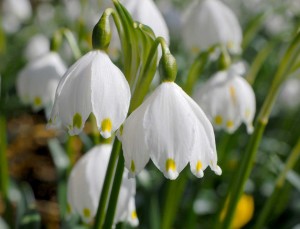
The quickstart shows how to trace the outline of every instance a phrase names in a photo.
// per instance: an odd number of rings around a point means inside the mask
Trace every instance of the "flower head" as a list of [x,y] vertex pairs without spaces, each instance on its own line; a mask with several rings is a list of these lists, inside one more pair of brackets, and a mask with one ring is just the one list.
[[66,67],[62,60],[57,53],[51,52],[44,55],[40,58],[32,60],[18,75],[16,84],[17,88],[17,93],[24,103],[28,103],[32,105],[33,110],[38,110],[46,107],[53,104],[55,95],[56,88],[62,76],[66,72]]
[[[112,148],[112,144],[103,144],[93,148],[82,157],[75,165],[71,172],[68,182],[67,199],[68,197],[68,209],[70,213],[78,213],[84,221],[88,223],[91,222],[96,213],[102,188],[104,182],[106,171]],[[115,224],[121,221],[128,221],[132,226],[138,225],[138,220],[136,215],[134,198],[135,194],[135,179],[127,179],[127,171],[125,170],[118,199],[115,218],[114,219]]]
[[256,108],[255,99],[255,95],[252,88],[245,79],[241,77],[241,69],[239,69],[233,65],[229,70],[219,71],[214,75],[195,93],[194,98],[195,100],[202,108],[216,128],[223,128],[230,133],[234,132],[243,121],[246,124],[248,133],[252,133],[253,129],[252,123]]
[[53,107],[51,116],[50,123],[55,123],[57,117],[59,117],[64,125],[68,128],[69,134],[73,135],[81,132],[85,122],[92,112],[96,118],[99,131],[104,138],[110,137],[112,132],[119,128],[127,116],[131,96],[129,86],[122,72],[111,61],[105,52],[98,50],[89,52],[80,58],[64,75],[59,84],[56,92],[55,103]]
[[143,104],[132,113],[125,122],[121,137],[123,145],[123,149],[125,160],[125,166],[129,169],[131,177],[139,172],[144,168],[150,157],[158,168],[162,171],[166,178],[172,179],[176,179],[182,169],[190,162],[191,170],[197,177],[202,177],[204,169],[208,166],[218,174],[221,174],[221,170],[217,163],[217,158],[213,128],[199,106],[178,86],[173,82],[163,82],[146,100]]
[[153,0],[122,0],[121,2],[125,7],[131,14],[133,19],[148,26],[152,28],[156,36],[157,37],[161,36],[162,37],[169,43],[169,32],[165,21],[161,13],[155,4]]
[[183,17],[183,40],[186,47],[193,51],[206,50],[210,48],[215,45],[223,45],[229,48],[230,51],[239,53],[242,39],[242,31],[238,21],[236,17],[230,8],[229,8],[219,0],[194,0],[191,4],[186,10]]

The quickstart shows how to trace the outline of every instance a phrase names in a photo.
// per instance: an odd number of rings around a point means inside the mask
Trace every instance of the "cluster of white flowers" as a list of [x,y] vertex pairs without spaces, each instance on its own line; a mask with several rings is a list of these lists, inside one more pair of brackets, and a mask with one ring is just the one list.
[[[123,73],[111,60],[107,53],[102,50],[94,50],[87,53],[78,60],[67,70],[57,53],[51,52],[46,48],[35,54],[27,50],[26,55],[32,60],[19,75],[17,82],[18,95],[25,101],[32,104],[34,111],[53,103],[49,124],[54,125],[59,121],[68,131],[70,135],[78,135],[83,129],[86,121],[91,113],[95,116],[98,129],[103,138],[110,138],[119,129],[118,136],[122,144],[128,177],[134,177],[143,170],[150,158],[167,179],[176,179],[189,162],[193,174],[200,178],[204,176],[204,170],[209,166],[218,176],[223,172],[217,164],[217,156],[214,131],[210,121],[218,128],[222,127],[232,134],[243,121],[247,126],[248,134],[253,131],[252,123],[255,112],[255,95],[250,85],[242,77],[243,71],[234,65],[227,69],[216,73],[195,93],[194,97],[197,103],[191,98],[172,80],[164,80],[148,97],[142,104],[127,117],[131,98],[131,93],[129,85]],[[233,53],[239,53],[241,49],[242,32],[238,22],[232,11],[219,0],[195,0],[187,9],[183,19],[183,41],[188,49],[195,51],[204,51],[216,45],[227,47]],[[96,213],[98,203],[111,150],[111,145],[101,145],[94,148],[78,161],[71,173],[68,185],[69,211],[79,213],[85,222],[90,222]],[[169,44],[169,32],[163,18],[152,0],[125,0],[122,1],[134,19],[150,26],[157,36],[162,36]],[[118,203],[117,213],[115,217],[115,223],[126,220],[136,226],[138,222],[135,211],[134,197],[135,191],[135,180],[129,180],[124,176]],[[48,45],[44,38],[38,37],[44,44]],[[28,47],[34,47],[33,43]]]

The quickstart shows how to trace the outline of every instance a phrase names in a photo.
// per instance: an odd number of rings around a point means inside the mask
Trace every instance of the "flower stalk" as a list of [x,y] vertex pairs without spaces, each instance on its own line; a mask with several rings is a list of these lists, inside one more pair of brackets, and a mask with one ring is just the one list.
[[0,166],[0,187],[1,195],[4,200],[7,200],[8,198],[9,177],[8,170],[8,165],[6,151],[6,119],[2,114],[0,117]]
[[[106,213],[109,196],[111,189],[115,172],[116,165],[121,151],[121,142],[116,138],[114,142],[112,152],[109,161],[103,186],[96,215],[95,220],[94,229],[99,229],[104,228],[103,225],[106,217]],[[117,190],[113,190],[114,193]]]
[[245,184],[249,176],[254,164],[257,151],[265,128],[268,122],[269,116],[274,104],[281,85],[289,74],[299,54],[300,48],[300,33],[297,34],[286,52],[283,58],[275,76],[274,80],[262,107],[256,122],[254,132],[250,139],[246,148],[246,151],[241,160],[238,170],[237,175],[234,180],[231,184],[227,194],[227,198],[229,199],[228,206],[225,217],[222,223],[221,228],[226,229],[230,228],[231,224],[236,208],[238,201],[240,197],[243,192]]

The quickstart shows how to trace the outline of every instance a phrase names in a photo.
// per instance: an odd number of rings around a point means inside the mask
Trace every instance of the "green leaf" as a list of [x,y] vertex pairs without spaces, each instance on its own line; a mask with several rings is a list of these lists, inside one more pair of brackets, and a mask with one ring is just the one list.
[[31,208],[24,214],[21,220],[20,227],[20,229],[39,229],[41,226],[41,217],[39,213],[36,209],[32,208]]

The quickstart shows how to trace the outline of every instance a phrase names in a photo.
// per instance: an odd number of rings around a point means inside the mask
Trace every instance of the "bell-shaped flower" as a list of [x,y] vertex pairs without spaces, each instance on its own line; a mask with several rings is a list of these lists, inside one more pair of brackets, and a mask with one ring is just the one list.
[[54,52],[50,52],[37,59],[32,60],[18,75],[16,85],[18,95],[24,103],[30,104],[35,111],[39,110],[48,106],[52,106],[54,101],[55,93],[57,86],[62,76],[66,72],[66,67],[64,63],[58,54]]
[[28,61],[31,61],[37,58],[41,57],[50,51],[50,42],[48,38],[45,35],[39,34],[35,35],[29,40],[29,41],[25,49],[24,55]]
[[218,0],[194,0],[187,8],[183,16],[183,24],[182,29],[183,41],[186,47],[192,51],[197,52],[207,50],[216,45],[222,45],[228,48],[230,52],[236,53],[240,52],[242,39],[242,31],[238,21],[231,9],[226,6],[222,1]]
[[[103,144],[94,147],[78,160],[71,172],[68,182],[67,190],[68,210],[69,213],[75,213],[79,214],[84,222],[89,223],[91,222],[96,214],[99,201],[109,160],[111,154],[112,146],[111,144]],[[114,224],[115,224],[121,221],[127,221],[134,226],[138,225],[138,221],[135,209],[135,204],[134,200],[136,184],[134,179],[128,179],[128,173],[125,169],[123,176],[123,178],[118,198],[116,212],[114,220]]]
[[50,120],[50,124],[55,124],[57,117],[61,120],[62,124],[66,126],[70,135],[79,134],[82,130],[85,122],[92,112],[96,118],[98,129],[104,138],[110,137],[112,132],[118,129],[125,119],[127,115],[131,96],[129,86],[123,74],[118,67],[113,64],[108,56],[105,52],[99,50],[95,50],[89,52],[80,58],[77,62],[73,64],[65,74],[57,87],[55,101],[52,111]]
[[[156,37],[163,37],[169,45],[170,36],[169,38],[169,31],[166,23],[161,13],[153,0],[123,0],[119,2],[121,2],[131,15],[134,20],[151,27]],[[109,48],[112,56],[116,57],[116,50],[120,50],[120,44],[116,29],[117,28],[113,27],[115,31],[113,31],[112,35],[112,39]],[[159,56],[161,55],[161,51],[159,49]]]
[[128,117],[124,124],[121,137],[125,161],[125,165],[129,170],[130,176],[134,176],[142,170],[150,158],[163,174],[169,179],[176,179],[179,174],[186,165],[190,162],[191,170],[197,177],[202,177],[205,169],[208,165],[217,174],[221,174],[221,170],[217,163],[217,158],[213,128],[211,124],[201,109],[178,85],[173,82],[165,81]]
[[31,4],[29,0],[4,0],[2,4],[2,13],[1,11],[2,20],[1,22],[5,31],[8,33],[14,33],[18,31],[19,30],[22,23],[27,20],[32,16],[32,9]]
[[242,122],[246,123],[247,131],[250,135],[254,129],[252,124],[256,108],[255,95],[252,88],[248,83],[241,75],[241,69],[237,65],[233,65],[228,70],[220,71],[214,75],[195,92],[194,99],[203,109],[207,116],[217,129],[222,128],[226,130],[230,133],[232,133],[239,127]]
[[168,44],[169,42],[169,33],[167,25],[161,13],[156,5],[153,0],[122,0],[121,2],[129,12],[134,20],[146,25],[152,28],[153,31],[157,37],[161,36],[165,39]]

